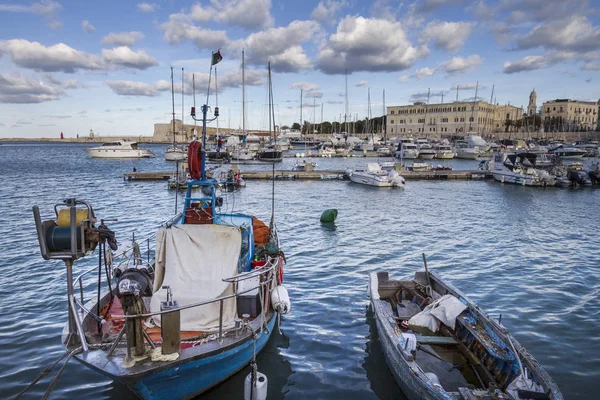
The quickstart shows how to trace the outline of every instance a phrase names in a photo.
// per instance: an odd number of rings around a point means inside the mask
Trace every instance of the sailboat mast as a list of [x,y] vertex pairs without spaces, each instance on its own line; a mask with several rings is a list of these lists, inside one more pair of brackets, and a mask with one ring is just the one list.
[[428,90],[427,101],[425,109],[425,113],[423,121],[423,131],[425,134],[425,138],[427,138],[427,134],[425,133],[425,129],[427,114],[429,101],[430,95],[430,87]]
[[493,85],[490,98],[490,105],[486,110],[486,115],[484,125],[484,133],[487,133],[487,127],[489,116],[489,112],[492,106],[493,100],[494,91],[495,85]]
[[245,119],[245,65],[244,48],[242,51],[242,131],[244,135],[246,134]]
[[474,110],[475,104],[477,100],[478,90],[478,82],[477,80],[476,87],[475,98],[474,98],[471,111],[471,117],[469,121],[469,131],[472,131],[472,125],[474,114]]
[[[195,74],[193,74],[192,82],[193,90],[193,98],[194,110],[196,106],[195,97]],[[197,136],[196,129],[196,121],[194,117],[194,137]]]
[[320,130],[320,134],[323,134],[323,102],[321,105],[321,115]]
[[347,68],[345,71],[345,113],[344,117],[345,127],[346,133],[348,133],[348,124],[347,117],[349,112],[348,99],[348,77]]
[[[185,137],[184,118],[184,69],[182,66],[182,86],[181,90],[182,100],[182,119],[181,117],[182,125],[182,137]],[[173,141],[176,142],[176,140]]]
[[175,112],[174,93],[174,82],[173,71],[173,67],[171,67],[171,71],[172,91],[172,127],[173,141],[173,145],[175,145]]
[[388,140],[387,139],[387,113],[385,99],[385,89],[383,89],[383,105],[382,124],[382,129],[384,136],[384,141]]
[[[215,67],[215,92],[216,102],[215,107],[219,108],[218,107],[218,92],[217,73],[217,67]],[[217,115],[216,120],[216,133],[218,139],[219,133],[219,119]]]
[[303,109],[303,103],[302,105],[303,99],[303,90],[301,87],[300,100],[300,130],[301,136],[303,133],[303,117],[302,113]]

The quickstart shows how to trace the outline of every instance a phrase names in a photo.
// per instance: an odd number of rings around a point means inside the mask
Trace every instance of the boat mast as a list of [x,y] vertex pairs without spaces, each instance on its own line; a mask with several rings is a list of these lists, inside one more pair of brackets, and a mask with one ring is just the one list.
[[243,135],[246,135],[245,118],[245,64],[244,49],[242,49],[242,131]]
[[[182,66],[182,89],[181,87],[182,103],[181,107],[182,109],[182,116],[181,120],[182,124],[182,138],[185,137],[184,118],[184,69]],[[176,141],[174,136],[174,146]]]
[[320,134],[323,134],[323,102],[321,105],[321,115],[320,130]]
[[345,113],[344,117],[345,129],[347,135],[348,133],[348,124],[347,117],[349,112],[348,97],[348,72],[346,68],[345,73]]
[[175,146],[175,112],[174,93],[174,84],[173,71],[173,67],[171,67],[171,71],[172,91],[172,126],[173,142],[173,146]]
[[430,87],[428,90],[427,101],[425,109],[425,113],[423,121],[423,131],[425,134],[425,139],[426,138],[428,137],[427,133],[425,133],[425,126],[426,122],[428,107],[430,95]]
[[[217,67],[215,67],[215,92],[216,102],[215,107],[218,107],[218,92],[217,73]],[[218,140],[219,132],[219,119],[217,116],[216,121],[216,134]]]
[[[193,88],[193,98],[194,110],[196,106],[195,97],[195,74],[193,74],[193,80],[192,78]],[[197,135],[196,128],[196,120],[194,117],[194,137],[198,136]]]
[[387,139],[387,113],[385,101],[385,89],[383,89],[383,105],[382,124],[382,129],[384,136],[384,143]]
[[[303,103],[302,105],[303,99],[303,90],[301,87],[300,100],[300,130],[301,136],[303,133],[303,117],[302,113],[303,109]],[[306,146],[306,143],[305,144]]]
[[[494,89],[495,85],[493,85],[491,94],[490,99],[490,105],[491,106],[487,107],[485,120],[484,125],[484,134],[487,133],[487,127],[489,116],[489,112],[492,106],[494,91]],[[493,127],[493,124],[492,125]]]
[[475,104],[477,100],[478,90],[478,82],[477,80],[476,87],[475,98],[474,98],[471,111],[471,117],[469,121],[469,132],[473,131],[472,130],[472,125],[474,114],[474,110]]

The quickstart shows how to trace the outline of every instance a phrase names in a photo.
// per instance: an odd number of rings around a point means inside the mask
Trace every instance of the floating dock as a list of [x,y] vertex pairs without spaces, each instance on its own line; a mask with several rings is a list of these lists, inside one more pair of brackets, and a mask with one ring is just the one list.
[[[488,179],[492,177],[491,172],[480,170],[469,170],[465,171],[457,170],[433,170],[429,171],[398,171],[407,180],[457,180]],[[277,170],[275,172],[274,179],[279,180],[341,180],[348,179],[345,171],[337,170],[323,170],[303,171]],[[167,180],[173,176],[174,172],[131,172],[124,174],[124,179],[130,181],[146,181]],[[269,180],[273,179],[273,175],[271,171],[240,171],[244,180]]]

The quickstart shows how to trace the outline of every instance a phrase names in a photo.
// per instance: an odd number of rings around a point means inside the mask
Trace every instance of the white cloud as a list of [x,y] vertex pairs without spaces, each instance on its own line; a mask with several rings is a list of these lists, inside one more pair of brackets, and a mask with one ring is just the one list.
[[293,21],[288,26],[273,28],[263,31],[250,34],[247,38],[230,43],[229,48],[232,49],[246,48],[246,62],[250,65],[256,65],[263,66],[269,61],[271,61],[272,69],[278,72],[296,72],[302,69],[307,69],[312,67],[312,63],[302,49],[301,44],[312,39],[320,31],[320,27],[318,23],[314,21]]
[[325,0],[319,2],[316,8],[311,13],[312,18],[323,23],[335,24],[335,15],[344,7],[349,4],[345,0]]
[[122,46],[111,49],[102,49],[102,58],[107,62],[114,65],[143,70],[149,68],[149,67],[159,65],[156,59],[148,55],[145,51],[141,50],[134,52],[128,47]]
[[13,39],[4,42],[0,42],[0,50],[10,54],[13,62],[20,67],[49,72],[61,71],[67,73],[72,73],[79,69],[94,70],[104,69],[105,65],[101,57],[76,50],[63,43],[59,43],[53,46],[47,47],[37,42],[30,42],[24,39]]
[[45,80],[50,84],[64,89],[73,89],[86,87],[82,83],[75,79],[71,79],[63,81],[60,80],[50,73],[44,73]]
[[539,69],[548,66],[548,62],[546,58],[542,56],[527,56],[522,59],[518,61],[512,62],[508,61],[504,63],[503,72],[507,74],[511,74],[513,73],[534,70]]
[[169,21],[162,24],[161,27],[164,31],[164,38],[169,44],[174,45],[187,40],[193,41],[198,49],[212,49],[226,47],[230,42],[226,35],[226,31],[216,31],[208,29],[201,29],[193,24],[190,18],[183,14],[170,14]]
[[310,91],[304,96],[307,98],[321,98],[323,97],[323,93],[322,92],[314,91]]
[[600,71],[600,63],[595,63],[589,62],[585,64],[584,65],[582,68],[583,70],[596,71]]
[[0,12],[32,13],[45,17],[50,28],[55,29],[60,28],[62,24],[57,15],[58,10],[62,8],[61,4],[55,1],[49,0],[41,0],[41,1],[32,3],[31,5],[13,4],[0,4]]
[[0,53],[4,52],[10,55],[13,62],[20,67],[47,72],[58,72],[73,73],[78,70],[105,70],[122,67],[138,69],[146,69],[159,63],[143,51],[134,52],[129,48],[124,46],[111,49],[103,49],[102,56],[95,55],[76,50],[65,44],[60,43],[47,47],[37,42],[30,42],[24,39],[14,39],[0,42]]
[[146,13],[150,13],[154,12],[159,8],[160,8],[157,4],[153,3],[138,3],[137,6],[138,11]]
[[428,12],[433,11],[441,7],[446,6],[451,6],[463,4],[467,0],[422,0],[417,7],[417,11],[424,12]]
[[90,33],[95,31],[95,27],[87,20],[83,20],[81,24],[82,28],[85,32]]
[[353,86],[358,87],[364,87],[368,86],[368,82],[366,80],[362,80],[358,82]]
[[0,103],[15,103],[19,104],[32,103],[39,103],[47,101],[57,100],[64,95],[64,90],[54,85],[44,83],[43,81],[16,73],[10,74],[0,74]]
[[105,82],[116,94],[124,96],[140,96],[153,97],[159,95],[160,91],[170,90],[171,89],[170,82],[167,87],[162,86],[160,90],[156,88],[154,85],[142,82],[126,81],[107,81]]
[[435,46],[437,47],[453,53],[457,52],[464,44],[475,24],[472,22],[453,22],[431,21],[426,26],[421,35],[421,41],[426,42],[432,40]]
[[129,32],[110,33],[104,37],[101,41],[102,44],[121,46],[126,46],[130,47],[134,46],[137,41],[145,37],[142,32],[134,31]]
[[530,32],[518,39],[518,46],[522,49],[529,49],[539,47],[544,47],[548,49],[555,49],[577,51],[588,51],[600,49],[600,26],[593,26],[589,19],[584,16],[571,16],[571,17],[559,20],[554,23],[535,26]]
[[318,59],[319,69],[327,74],[341,74],[347,69],[352,72],[357,71],[396,71],[406,69],[412,66],[416,60],[428,54],[428,49],[424,46],[417,48],[413,47],[407,38],[402,25],[398,22],[381,19],[366,18],[359,16],[347,16],[337,25],[337,30],[319,50]]
[[190,16],[193,19],[200,22],[210,22],[208,21],[223,23],[233,26],[238,26],[250,30],[260,28],[268,28],[274,25],[274,20],[270,13],[271,7],[271,0],[211,0],[211,6],[203,6],[199,3],[192,6]]
[[314,91],[319,90],[319,86],[313,83],[312,83],[304,81],[302,82],[295,82],[290,85],[290,89],[301,89],[308,92],[309,91]]
[[441,63],[440,68],[449,74],[453,74],[460,73],[465,71],[476,67],[480,65],[482,61],[479,55],[472,55],[466,58],[460,57],[454,57],[450,60]]
[[415,78],[419,80],[425,77],[430,77],[436,74],[436,69],[428,68],[429,67],[424,67],[422,68],[417,70],[411,77]]

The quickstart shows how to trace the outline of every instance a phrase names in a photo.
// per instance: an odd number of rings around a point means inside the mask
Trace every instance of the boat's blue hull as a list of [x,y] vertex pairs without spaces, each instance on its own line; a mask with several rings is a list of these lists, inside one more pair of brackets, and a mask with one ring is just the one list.
[[[187,399],[199,394],[223,381],[246,366],[253,358],[253,341],[249,340],[239,346],[210,357],[192,360],[185,364],[176,366],[144,377],[132,388],[139,396],[145,399]],[[263,332],[256,344],[257,353],[262,350],[268,341],[274,329],[277,318],[275,314],[268,323],[268,333]],[[240,387],[240,398],[243,394],[243,388]]]

